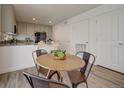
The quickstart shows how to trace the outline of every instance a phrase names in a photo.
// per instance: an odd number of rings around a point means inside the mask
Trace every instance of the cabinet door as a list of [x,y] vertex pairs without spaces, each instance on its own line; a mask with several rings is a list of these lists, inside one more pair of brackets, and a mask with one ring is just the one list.
[[44,25],[40,25],[40,32],[47,32],[45,30],[45,26]]
[[111,65],[110,61],[111,63],[110,57],[111,59],[111,17],[109,13],[105,14],[104,14],[97,16],[97,53],[98,59],[97,57],[98,61],[98,64],[106,67],[110,67]]
[[118,19],[118,28],[119,32],[118,35],[119,33],[118,37],[119,36],[118,40],[119,39],[118,43],[119,47],[119,53],[118,51],[119,55],[118,58],[119,56],[118,60],[119,58],[119,71],[123,72],[124,74],[124,8],[123,11],[119,11],[121,12],[117,14],[119,14]]
[[27,35],[31,36],[34,35],[34,24],[27,24]]
[[14,14],[12,5],[2,5],[1,11],[2,13],[1,14],[2,20],[1,18],[2,25],[1,23],[2,27],[2,32],[12,32],[13,34],[14,30],[14,26],[16,23]]
[[124,42],[124,25],[123,27],[124,21],[124,9],[118,9],[120,10],[109,12],[110,13],[105,13],[101,15],[97,16],[97,25],[96,23],[97,27],[97,60],[98,64],[111,69],[124,73],[124,56],[123,58],[124,52],[124,44],[123,46]]
[[35,24],[34,27],[34,32],[40,32],[40,25],[39,24]]
[[26,35],[27,33],[27,27],[26,23],[18,23],[18,28],[17,26],[18,30],[18,34],[21,35]]
[[[1,29],[2,31],[1,26],[1,6],[3,5],[0,5],[0,37],[1,37]],[[0,38],[0,39],[1,39],[1,38]]]
[[46,29],[47,37],[52,39],[52,27],[51,26],[47,26]]

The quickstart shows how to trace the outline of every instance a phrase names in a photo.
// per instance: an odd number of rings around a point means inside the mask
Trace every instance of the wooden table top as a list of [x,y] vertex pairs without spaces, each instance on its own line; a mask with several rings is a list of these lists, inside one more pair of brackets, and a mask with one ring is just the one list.
[[53,57],[54,56],[50,54],[47,54],[40,56],[35,60],[37,60],[37,64],[42,67],[50,70],[65,71],[70,71],[76,69],[78,69],[84,66],[85,64],[85,62],[80,58],[76,56],[68,54],[66,54],[66,58],[63,60],[58,60]]

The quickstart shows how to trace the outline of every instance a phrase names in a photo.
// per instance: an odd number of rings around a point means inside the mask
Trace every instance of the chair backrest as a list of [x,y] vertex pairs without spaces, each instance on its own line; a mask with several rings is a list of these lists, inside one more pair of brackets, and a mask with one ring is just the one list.
[[82,58],[85,62],[85,66],[80,69],[80,72],[83,74],[85,74],[86,78],[87,79],[91,70],[93,65],[95,61],[95,56],[93,54],[86,52],[82,51],[78,51],[76,54],[76,56],[78,56]]
[[28,81],[32,88],[68,88],[70,87],[66,85],[66,84],[55,81],[42,77],[37,76],[26,72],[23,72],[24,75]]
[[43,49],[39,49],[34,51],[33,50],[32,55],[33,59],[36,66],[36,68],[38,68],[36,62],[36,58],[42,55],[47,54],[49,53],[45,50]]

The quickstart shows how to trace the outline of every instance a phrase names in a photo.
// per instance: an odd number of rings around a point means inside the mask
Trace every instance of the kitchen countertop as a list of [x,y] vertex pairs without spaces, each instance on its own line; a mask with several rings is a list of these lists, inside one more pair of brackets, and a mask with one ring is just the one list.
[[9,46],[23,46],[27,45],[25,46],[32,45],[38,45],[39,48],[48,47],[46,48],[53,47],[58,47],[58,45],[56,44],[51,44],[43,43],[45,44],[36,43],[32,41],[27,42],[25,41],[18,41],[15,43],[10,43],[12,44],[4,42],[0,42],[0,47]]
[[4,44],[5,43],[0,43],[0,47],[7,46],[18,46],[31,45],[37,45],[37,43],[31,42],[17,42],[19,43],[8,44],[10,43]]

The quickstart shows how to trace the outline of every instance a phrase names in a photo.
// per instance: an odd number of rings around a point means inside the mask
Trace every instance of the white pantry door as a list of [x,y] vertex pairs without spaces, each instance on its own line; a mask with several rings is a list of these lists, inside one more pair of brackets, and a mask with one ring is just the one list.
[[119,47],[119,71],[123,72],[124,74],[124,10],[119,13],[117,14],[119,14],[118,18],[118,22],[119,26],[118,24],[119,36],[118,34],[119,38],[118,37],[119,41],[118,43]]
[[106,67],[110,67],[111,65],[110,61],[111,63],[111,18],[110,14],[106,13],[108,14],[104,14],[97,16],[96,27],[97,25],[97,60],[98,64]]
[[76,44],[83,44],[85,46],[86,44],[86,51],[88,48],[88,39],[89,35],[88,37],[89,29],[89,19],[83,19],[85,20],[81,20],[71,24],[70,25],[71,30],[70,28],[70,35],[71,47],[71,51],[74,55],[76,51]]
[[124,9],[119,9],[121,10],[114,11],[107,13],[102,14],[97,16],[97,21],[96,25],[97,29],[97,53],[98,59],[97,57],[98,61],[97,59],[98,64],[111,69],[124,73]]

